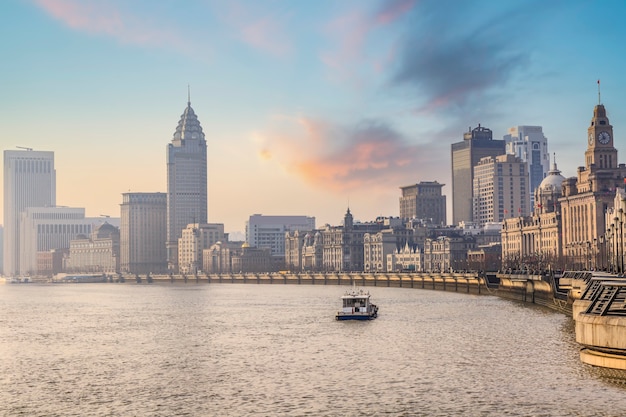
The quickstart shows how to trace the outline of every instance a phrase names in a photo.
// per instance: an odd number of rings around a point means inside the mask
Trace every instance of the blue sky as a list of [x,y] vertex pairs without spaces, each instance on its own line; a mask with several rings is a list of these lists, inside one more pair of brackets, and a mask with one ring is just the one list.
[[626,3],[622,1],[350,0],[291,1],[21,0],[7,0],[0,3],[0,119],[2,149],[24,146],[56,152],[58,205],[85,207],[89,216],[118,215],[123,191],[166,191],[165,151],[187,102],[187,84],[191,86],[191,103],[203,126],[209,149],[209,221],[224,223],[227,231],[242,231],[250,214],[315,216],[318,224],[339,224],[348,205],[358,220],[367,221],[379,216],[398,216],[399,187],[433,179],[445,184],[451,217],[450,144],[461,140],[464,131],[479,124],[491,128],[500,139],[510,126],[541,125],[564,176],[576,176],[576,167],[584,164],[587,130],[597,98],[597,79],[601,80],[602,98],[614,129],[616,145],[624,162],[626,126]]

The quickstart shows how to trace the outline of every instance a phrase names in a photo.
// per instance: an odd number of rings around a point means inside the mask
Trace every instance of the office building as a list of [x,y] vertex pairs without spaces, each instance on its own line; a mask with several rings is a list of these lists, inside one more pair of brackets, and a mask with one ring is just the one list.
[[463,141],[451,145],[452,175],[452,193],[453,207],[452,224],[455,225],[462,221],[473,221],[473,190],[474,168],[483,157],[494,157],[505,154],[505,144],[504,140],[494,140],[492,132],[489,128],[481,127],[479,124],[477,128],[471,129],[465,133]]
[[21,214],[28,207],[51,207],[56,205],[56,174],[54,164],[54,153],[50,151],[35,151],[29,149],[25,150],[4,150],[4,220],[3,271],[5,276],[13,276],[20,273],[20,240],[19,225]]
[[473,192],[474,198],[473,217],[476,224],[481,227],[490,222],[502,222],[506,217],[527,216],[530,210],[529,202],[527,164],[515,156],[506,154],[494,157],[483,157],[474,168]]
[[503,138],[506,143],[506,153],[514,155],[528,164],[529,188],[531,199],[531,207],[534,211],[534,191],[541,183],[546,176],[550,168],[550,164],[547,140],[543,133],[541,126],[517,126],[509,128],[508,133]]
[[167,272],[167,255],[165,242],[167,234],[167,195],[163,193],[136,192],[136,193],[122,193],[120,233],[120,268],[122,273],[143,274],[153,273],[162,274]]
[[446,196],[442,194],[442,188],[445,184],[440,184],[436,181],[421,182],[413,185],[401,187],[402,193],[400,200],[400,218],[405,219],[428,219],[431,223],[440,225],[446,223]]
[[92,219],[85,219],[85,208],[53,207],[29,207],[21,212],[20,221],[20,263],[16,273],[20,275],[38,275],[37,258],[39,252],[45,252],[56,249],[68,249],[71,241],[81,235],[90,235],[92,228]]
[[178,271],[178,240],[189,223],[207,223],[208,200],[207,193],[207,146],[204,133],[197,117],[189,101],[181,117],[170,144],[167,145],[167,240],[166,244],[168,267],[173,272]]
[[287,232],[300,231],[310,231],[315,229],[315,217],[303,216],[275,216],[269,215],[253,214],[246,223],[246,241],[250,246],[262,249],[269,248],[272,256],[276,262],[284,261],[285,255],[285,236]]

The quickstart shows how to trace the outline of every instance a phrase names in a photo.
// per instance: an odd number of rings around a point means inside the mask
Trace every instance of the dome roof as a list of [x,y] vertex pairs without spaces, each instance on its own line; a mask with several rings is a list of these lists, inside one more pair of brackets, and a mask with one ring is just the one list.
[[106,222],[101,225],[95,228],[93,233],[95,237],[100,238],[109,238],[110,236],[118,232],[118,228],[112,225],[107,222]]
[[552,165],[552,169],[549,171],[547,176],[543,180],[539,186],[540,191],[558,191],[560,194],[561,190],[562,183],[566,178],[561,175],[561,171],[557,169],[556,161]]
[[251,246],[247,243],[249,242],[244,242],[241,247],[244,248],[248,248]]

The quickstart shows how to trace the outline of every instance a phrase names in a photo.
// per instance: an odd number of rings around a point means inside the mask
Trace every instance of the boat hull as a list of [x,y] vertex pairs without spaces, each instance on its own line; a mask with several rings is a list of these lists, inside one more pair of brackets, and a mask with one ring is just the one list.
[[377,317],[375,316],[377,315],[369,314],[362,314],[358,315],[354,314],[337,314],[336,317],[337,320],[371,320]]

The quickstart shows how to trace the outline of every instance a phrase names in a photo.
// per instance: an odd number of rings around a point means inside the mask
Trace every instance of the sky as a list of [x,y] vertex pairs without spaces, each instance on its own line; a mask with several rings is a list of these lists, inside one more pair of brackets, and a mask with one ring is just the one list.
[[372,221],[378,216],[399,216],[400,187],[428,180],[443,183],[451,219],[451,144],[462,140],[463,133],[479,124],[493,130],[494,138],[501,139],[511,126],[541,125],[563,176],[575,176],[577,167],[583,165],[587,131],[598,96],[598,80],[621,160],[626,162],[626,2],[620,0],[506,1],[484,0],[232,0],[226,1],[200,0],[3,0],[0,4],[0,141],[3,150],[20,146],[55,152],[58,206],[85,207],[87,216],[119,216],[123,192],[166,192],[166,151],[189,96],[206,136],[208,148],[209,223],[223,223],[227,232],[241,232],[251,214],[315,216],[317,226],[340,224],[348,206],[357,221]]

